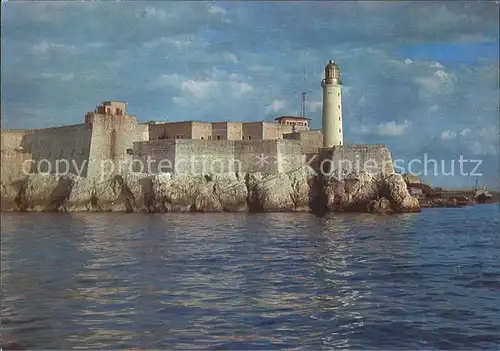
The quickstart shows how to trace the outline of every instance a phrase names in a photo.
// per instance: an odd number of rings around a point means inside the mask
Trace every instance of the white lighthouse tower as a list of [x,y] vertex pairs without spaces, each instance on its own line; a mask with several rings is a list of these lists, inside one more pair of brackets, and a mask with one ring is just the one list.
[[339,67],[334,61],[330,60],[325,69],[325,75],[321,83],[323,90],[322,121],[323,135],[323,147],[327,148],[339,145],[343,145],[342,116],[342,104],[341,100],[342,96],[341,92],[342,84]]

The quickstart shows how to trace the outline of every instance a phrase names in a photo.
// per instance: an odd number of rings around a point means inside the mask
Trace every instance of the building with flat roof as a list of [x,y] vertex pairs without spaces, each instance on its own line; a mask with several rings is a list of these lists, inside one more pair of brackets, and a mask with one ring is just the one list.
[[307,117],[289,116],[281,116],[274,119],[280,124],[302,127],[309,127],[309,122],[311,119]]

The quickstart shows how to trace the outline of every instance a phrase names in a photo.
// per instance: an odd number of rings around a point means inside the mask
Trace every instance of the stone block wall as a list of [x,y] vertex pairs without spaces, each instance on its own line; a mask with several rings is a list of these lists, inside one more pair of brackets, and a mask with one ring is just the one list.
[[175,172],[179,173],[202,174],[235,172],[240,171],[237,165],[234,164],[235,159],[234,150],[234,141],[224,140],[177,140],[176,144],[175,165]]
[[23,138],[21,145],[23,149],[31,153],[33,161],[31,167],[30,172],[37,173],[43,172],[64,174],[69,173],[86,176],[89,164],[88,164],[92,134],[92,124],[83,124],[73,125],[42,129],[36,130]]
[[[275,173],[285,172],[300,167],[303,161],[303,157],[299,141],[290,140],[185,140],[176,139],[134,143],[133,152],[134,163],[137,163],[133,170],[137,173],[139,164],[151,164],[151,173],[168,172],[186,174],[200,174],[238,172],[252,172]],[[161,169],[155,166],[161,162],[163,166]]]
[[370,173],[377,173],[394,174],[394,166],[391,153],[388,148],[383,145],[354,144],[354,145],[335,146],[331,148],[320,149],[318,162],[319,170],[321,170],[321,163],[323,163],[323,172],[328,173],[333,170],[342,170],[343,172],[356,171],[354,172],[364,171]]
[[133,143],[137,141],[146,141],[149,139],[146,131],[148,126],[137,123],[135,116],[109,116],[96,114],[93,119],[90,128],[92,132],[90,146],[88,173],[89,176],[101,176],[102,171],[109,172],[112,170],[120,172],[121,167],[129,167],[131,158],[127,151],[133,148]]
[[305,154],[314,153],[318,153],[322,147],[323,143],[323,134],[318,131],[300,131],[302,132],[297,132],[286,134],[284,134],[284,139],[300,140],[302,147],[302,153]]
[[145,141],[133,143],[133,157],[132,168],[133,172],[149,173],[175,172],[176,152],[176,147],[177,143],[176,140],[157,140],[155,141]]
[[304,165],[305,158],[302,149],[301,141],[281,139],[276,141],[279,160],[278,167],[278,173],[284,173],[289,172],[297,169]]
[[27,161],[32,160],[32,154],[28,151],[21,147],[23,140],[26,136],[34,132],[33,130],[1,130],[1,158],[0,173],[2,182],[11,180],[24,175],[23,168],[26,165],[26,172],[30,172],[31,164],[26,164]]

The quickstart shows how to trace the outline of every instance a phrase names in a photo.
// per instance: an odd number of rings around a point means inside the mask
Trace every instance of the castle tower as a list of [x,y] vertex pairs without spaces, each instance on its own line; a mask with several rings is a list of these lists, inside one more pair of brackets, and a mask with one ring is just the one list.
[[334,61],[330,60],[325,69],[325,75],[321,83],[323,90],[322,121],[323,137],[323,147],[327,148],[332,146],[343,145],[342,118],[342,111],[341,92],[342,84],[339,67],[337,65]]

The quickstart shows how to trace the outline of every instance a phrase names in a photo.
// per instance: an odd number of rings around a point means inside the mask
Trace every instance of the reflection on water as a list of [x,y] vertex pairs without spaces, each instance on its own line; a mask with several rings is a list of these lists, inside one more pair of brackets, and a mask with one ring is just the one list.
[[[494,219],[496,207],[486,206],[477,209],[442,210],[400,216],[334,215],[320,218],[305,214],[116,214],[2,214],[2,323],[4,339],[18,341],[26,347],[40,349],[111,348],[213,349],[328,348],[437,348],[494,347],[499,344],[500,267],[499,221]],[[470,223],[456,222],[462,216],[475,221],[473,232]]]

